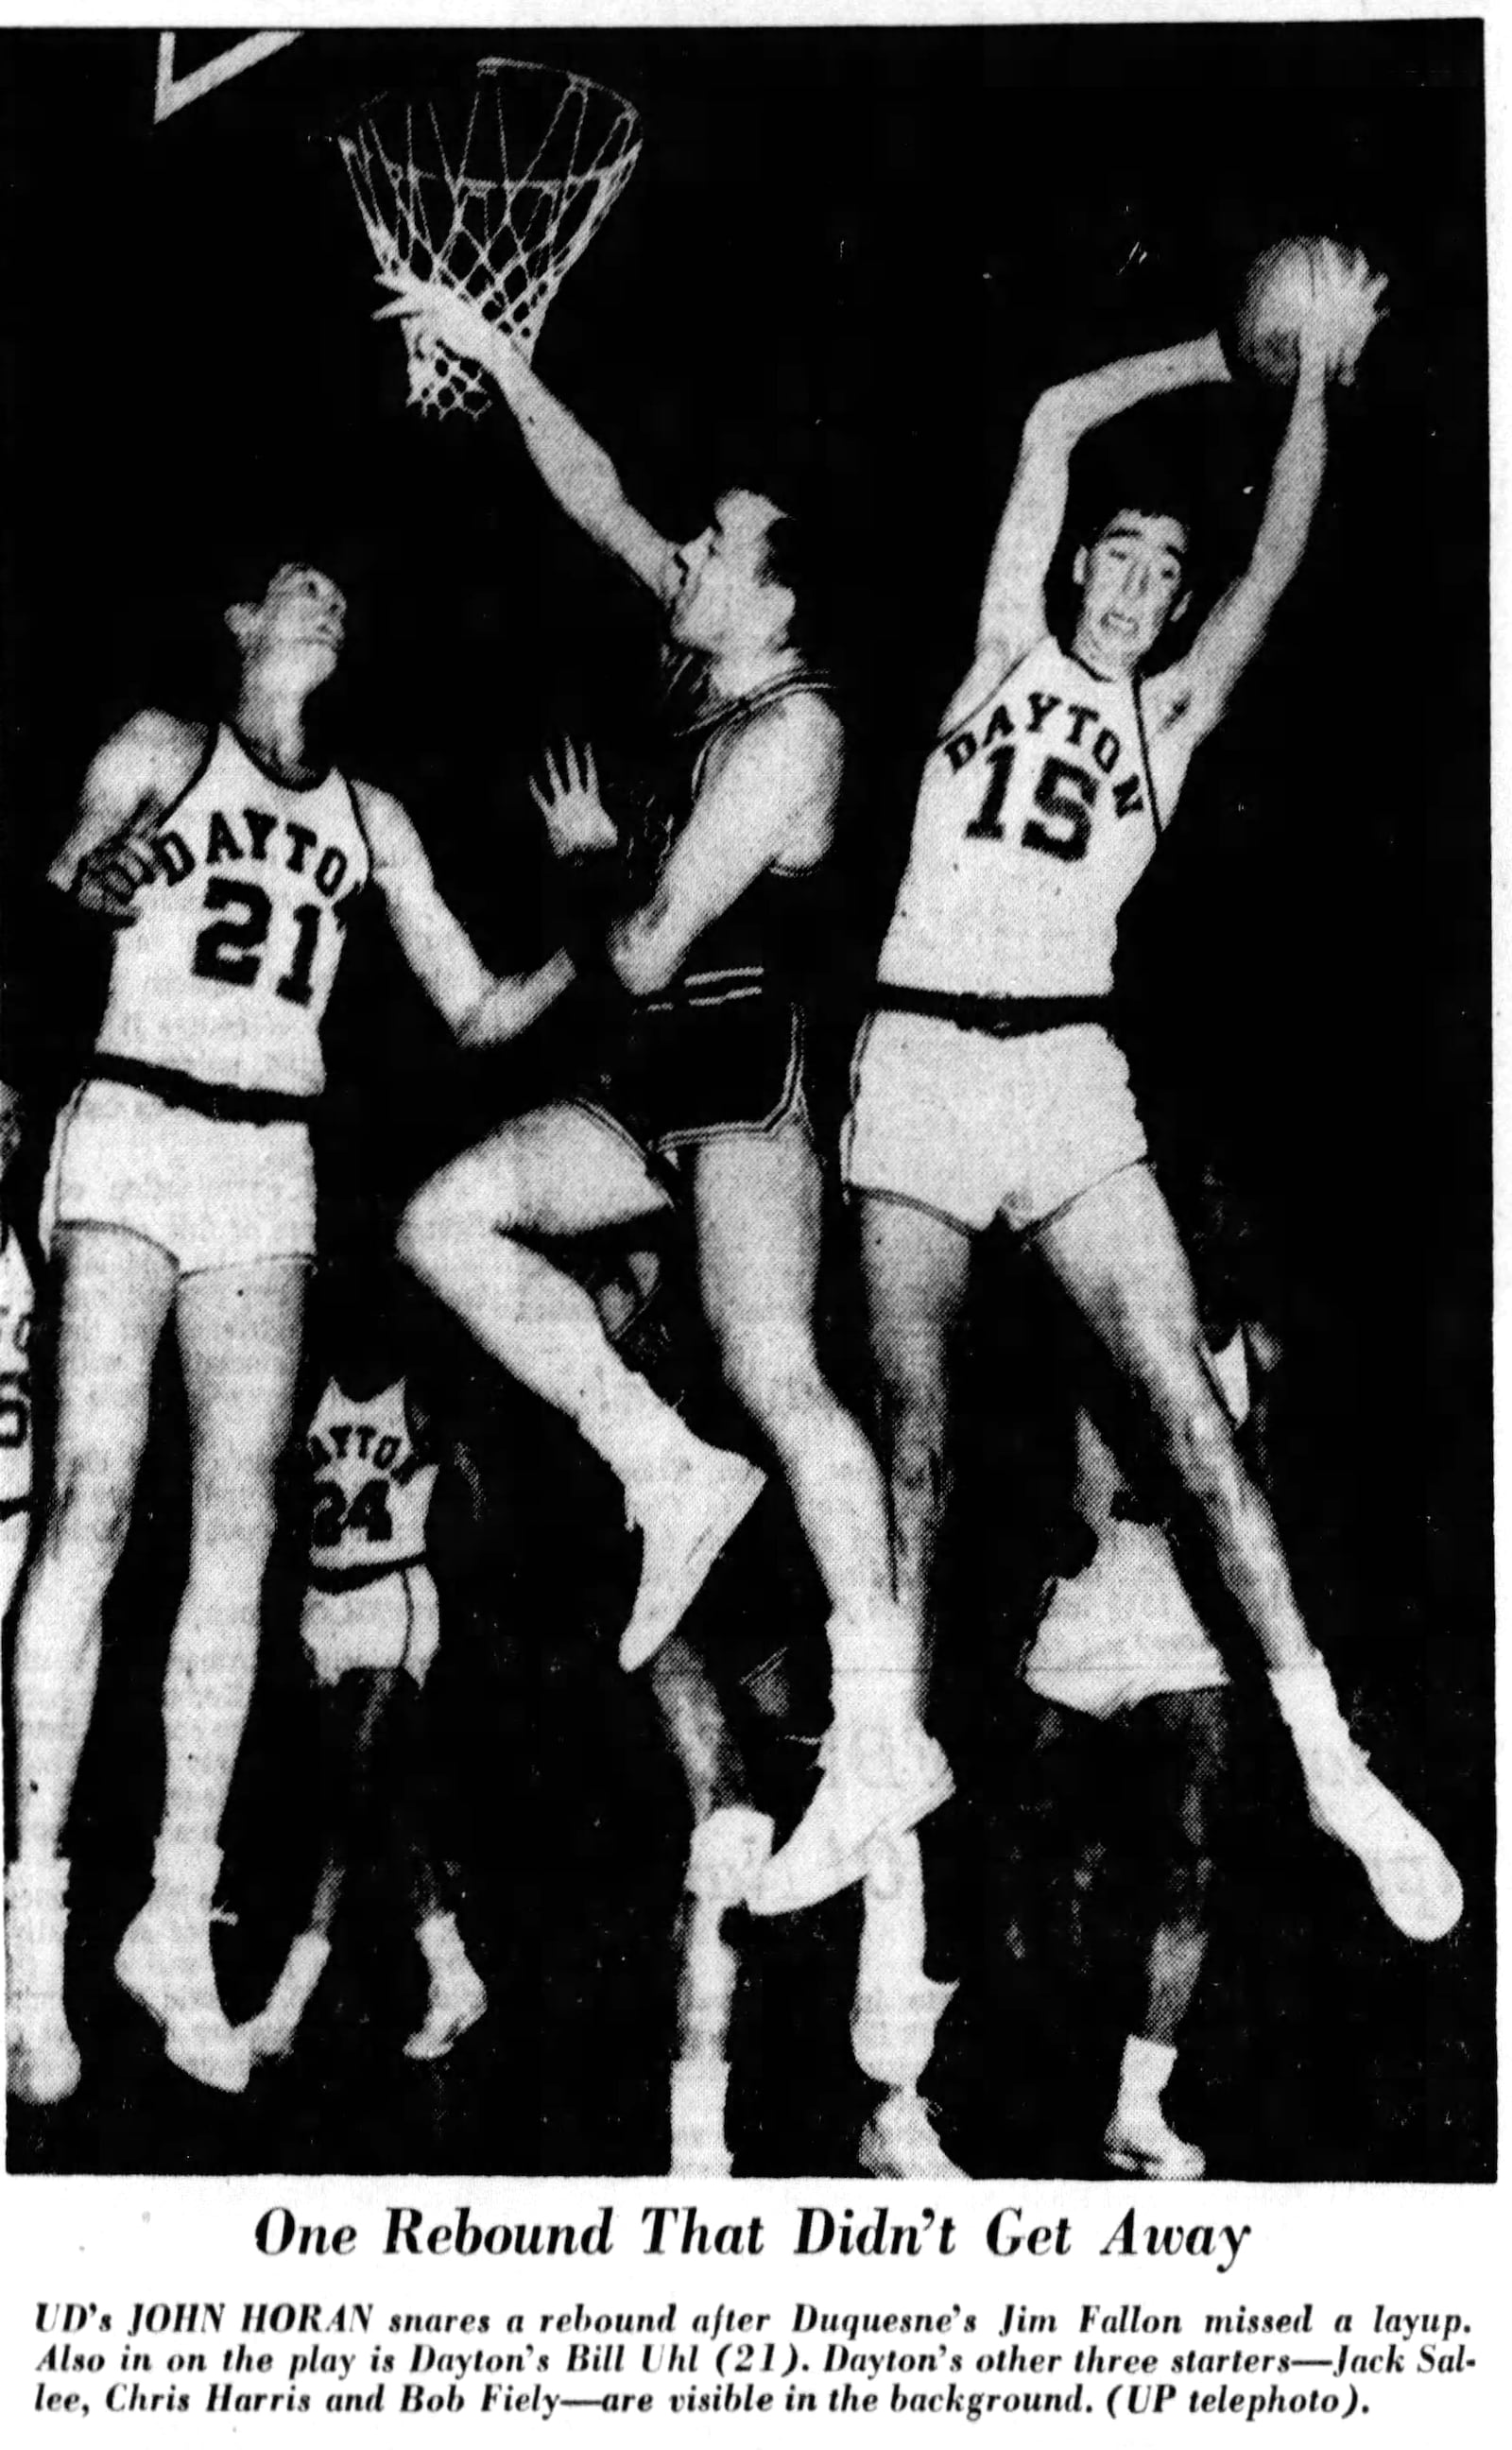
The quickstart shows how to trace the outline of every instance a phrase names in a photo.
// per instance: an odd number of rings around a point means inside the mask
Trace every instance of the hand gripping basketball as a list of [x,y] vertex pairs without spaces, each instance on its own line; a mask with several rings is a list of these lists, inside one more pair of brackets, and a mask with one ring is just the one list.
[[1386,276],[1374,274],[1362,252],[1345,250],[1328,241],[1319,242],[1312,319],[1330,378],[1346,387],[1353,384],[1360,356],[1373,332],[1387,311],[1379,303],[1386,286]]
[[1235,321],[1234,335],[1238,359],[1265,382],[1289,388],[1303,378],[1351,385],[1363,349],[1384,312],[1379,303],[1386,280],[1372,273],[1362,253],[1346,250],[1326,237],[1289,241],[1265,251],[1249,269]]

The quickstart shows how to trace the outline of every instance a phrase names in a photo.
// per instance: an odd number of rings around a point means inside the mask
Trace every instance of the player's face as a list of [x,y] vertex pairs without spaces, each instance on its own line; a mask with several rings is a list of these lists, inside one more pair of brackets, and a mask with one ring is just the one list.
[[1074,575],[1082,590],[1074,650],[1093,670],[1109,676],[1131,673],[1153,647],[1183,594],[1188,538],[1182,522],[1171,516],[1128,511],[1115,516],[1091,547],[1081,549],[1076,557]]
[[286,563],[275,573],[259,606],[242,609],[244,617],[236,627],[244,660],[314,690],[334,671],[344,642],[347,609],[342,592],[324,573],[310,565]]
[[766,534],[780,514],[773,503],[756,495],[737,491],[721,496],[709,525],[690,542],[676,549],[673,559],[677,584],[669,613],[671,635],[678,645],[711,653],[766,644],[768,635],[784,627],[789,608],[785,591],[771,586],[766,574]]

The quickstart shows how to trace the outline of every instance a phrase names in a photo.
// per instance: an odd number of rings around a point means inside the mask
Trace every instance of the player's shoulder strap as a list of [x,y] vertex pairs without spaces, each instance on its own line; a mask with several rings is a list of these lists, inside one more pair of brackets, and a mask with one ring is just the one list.
[[833,709],[834,686],[830,676],[816,669],[799,667],[752,691],[707,712],[701,722],[681,736],[695,751],[692,777],[694,797],[712,753],[776,705],[799,696],[814,697]]
[[704,710],[679,732],[678,736],[698,746],[700,755],[705,757],[721,734],[736,730],[784,699],[801,695],[816,696],[833,707],[835,695],[833,677],[817,669],[800,667],[742,696]]
[[979,651],[950,701],[931,744],[935,749],[972,722],[1023,669],[1027,663],[1048,645],[1061,651],[1053,632],[1047,628],[1035,639],[1007,652],[997,643]]

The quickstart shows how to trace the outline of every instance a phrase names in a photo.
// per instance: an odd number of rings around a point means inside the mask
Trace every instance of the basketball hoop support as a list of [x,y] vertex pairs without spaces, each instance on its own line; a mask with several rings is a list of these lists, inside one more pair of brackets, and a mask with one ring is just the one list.
[[176,32],[164,32],[159,34],[153,124],[158,124],[236,76],[300,39],[299,30],[262,31],[245,36],[184,76],[175,77]]

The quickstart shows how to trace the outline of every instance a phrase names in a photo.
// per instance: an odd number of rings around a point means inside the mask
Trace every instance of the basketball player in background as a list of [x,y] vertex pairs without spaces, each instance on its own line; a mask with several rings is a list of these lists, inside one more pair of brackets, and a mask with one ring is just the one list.
[[17,1854],[7,1878],[8,2051],[10,2089],[33,2102],[58,2101],[76,2086],[81,2067],[64,2009],[65,1829],[99,1672],[102,1606],[126,1537],[146,1428],[154,1355],[171,1315],[187,1391],[191,1482],[190,1565],[170,1644],[164,1700],[166,1779],[151,1895],[120,1944],[117,1974],[163,2026],[169,2059],[204,2083],[235,2091],[247,2082],[249,2047],[223,2016],[208,1940],[220,1830],[255,1672],[262,1578],[274,1524],[274,1471],[288,1436],[316,1204],[306,1121],[324,1080],[319,1031],[355,899],[371,878],[415,974],[463,1043],[482,1044],[523,1029],[569,982],[565,960],[520,979],[494,979],[438,896],[416,828],[390,796],[311,763],[305,727],[310,701],[337,668],[347,612],[339,588],[320,570],[291,561],[225,615],[240,667],[231,719],[209,729],[153,710],[135,716],[94,757],[77,822],[48,871],[54,884],[115,926],[107,1005],[87,1076],[59,1118],[45,1210],[58,1303],[56,1433],[41,1532],[22,1604],[15,1656]]
[[535,1244],[644,1217],[668,1206],[673,1178],[691,1201],[703,1301],[730,1387],[779,1460],[828,1596],[834,1715],[817,1792],[802,1824],[762,1875],[768,1912],[808,1904],[861,1876],[873,1838],[908,1829],[950,1793],[950,1771],[919,1718],[919,1633],[893,1595],[883,1485],[869,1444],[820,1372],[813,1327],[822,1181],[805,1112],[797,963],[816,873],[830,848],[843,754],[843,730],[823,679],[803,651],[795,524],[761,494],[727,492],[698,537],[676,548],[627,501],[613,465],[468,298],[406,284],[396,306],[493,379],[551,495],[597,544],[622,561],[659,604],[672,647],[699,678],[699,701],[670,792],[670,838],[648,899],[628,892],[591,758],[565,750],[536,793],[560,859],[607,865],[596,924],[580,923],[579,958],[607,967],[628,995],[622,1038],[582,1097],[514,1121],[438,1176],[411,1204],[401,1245],[411,1264],[509,1371],[568,1415],[621,1480],[644,1542],[640,1591],[620,1656],[633,1668],[673,1629],[761,1485],[751,1466],[704,1448],[610,1349],[592,1307]]
[[[422,1696],[440,1638],[440,1607],[428,1559],[428,1527],[441,1458],[433,1425],[405,1374],[403,1346],[381,1271],[358,1266],[335,1291],[335,1316],[328,1339],[333,1368],[305,1434],[310,1562],[300,1634],[320,1698],[323,1857],[309,1919],[296,1936],[269,2001],[242,2032],[256,2056],[281,2056],[289,2050],[329,1958],[333,1925],[350,1872],[363,1860],[396,1870],[430,1983],[426,2015],[402,2048],[411,2060],[438,2060],[485,2013],[487,1993],[467,1954],[455,1915],[454,1875],[433,1844],[423,1798],[430,1763]],[[455,1462],[476,1488],[470,1459],[459,1449]]]
[[[720,2178],[731,2172],[726,2128],[729,2037],[740,1957],[726,1918],[747,1901],[772,1849],[773,1820],[755,1801],[748,1769],[715,1679],[691,1643],[675,1633],[658,1649],[649,1669],[653,1697],[688,1789],[692,1825],[678,1927],[677,2055],[671,2070],[671,2175]],[[912,1830],[875,1838],[861,1870],[863,1915],[850,2026],[855,2061],[883,2091],[859,2140],[859,2163],[872,2176],[900,2180],[960,2178],[934,2130],[931,2110],[919,2089],[933,2054],[936,2028],[955,1988],[931,1981],[924,1972],[925,1932],[919,1838]],[[766,1713],[780,1721],[791,1706],[781,1653],[747,1681]]]
[[[1020,1672],[1035,1704],[1035,1776],[1028,1798],[1037,1839],[1022,1878],[1035,1891],[1068,1877],[1084,1894],[1101,1864],[1114,1865],[1135,1893],[1144,1939],[1138,2020],[1122,2046],[1117,2096],[1102,2140],[1112,2166],[1150,2179],[1198,2178],[1205,2155],[1169,2128],[1161,2102],[1211,1941],[1210,1900],[1229,1772],[1231,1705],[1226,1665],[1197,1614],[1173,1557],[1167,1526],[1137,1493],[1086,1402],[1076,1422],[1075,1541],[1047,1586],[1034,1642]],[[1236,1267],[1242,1238],[1235,1212],[1209,1172],[1193,1245],[1204,1347],[1225,1411],[1264,1480],[1264,1415],[1280,1347]]]
[[1461,1886],[1440,1848],[1372,1774],[1348,1737],[1328,1669],[1302,1623],[1270,1508],[1242,1463],[1200,1333],[1183,1250],[1153,1176],[1109,1015],[1119,912],[1172,819],[1193,750],[1214,727],[1303,555],[1325,474],[1329,379],[1348,377],[1376,322],[1383,284],[1362,262],[1320,242],[1291,359],[1291,404],[1249,565],[1218,599],[1185,655],[1146,681],[1141,671],[1187,602],[1188,526],[1153,501],[1125,501],[1075,554],[1075,628],[1066,647],[1049,631],[1044,590],[1062,530],[1072,453],[1080,438],[1143,400],[1229,376],[1217,335],[1109,365],[1046,392],[1031,413],[987,576],[973,664],[950,704],[921,785],[909,864],[881,959],[877,1009],[859,1044],[845,1169],[862,1200],[863,1263],[882,1403],[899,1573],[912,1622],[922,1611],[946,1492],[947,1351],[979,1234],[999,1217],[1029,1241],[1140,1401],[1164,1474],[1175,1485],[1179,1531],[1202,1545],[1240,1622],[1258,1643],[1320,1826],[1359,1856],[1384,1910],[1409,1936],[1441,1937],[1460,1916]]

